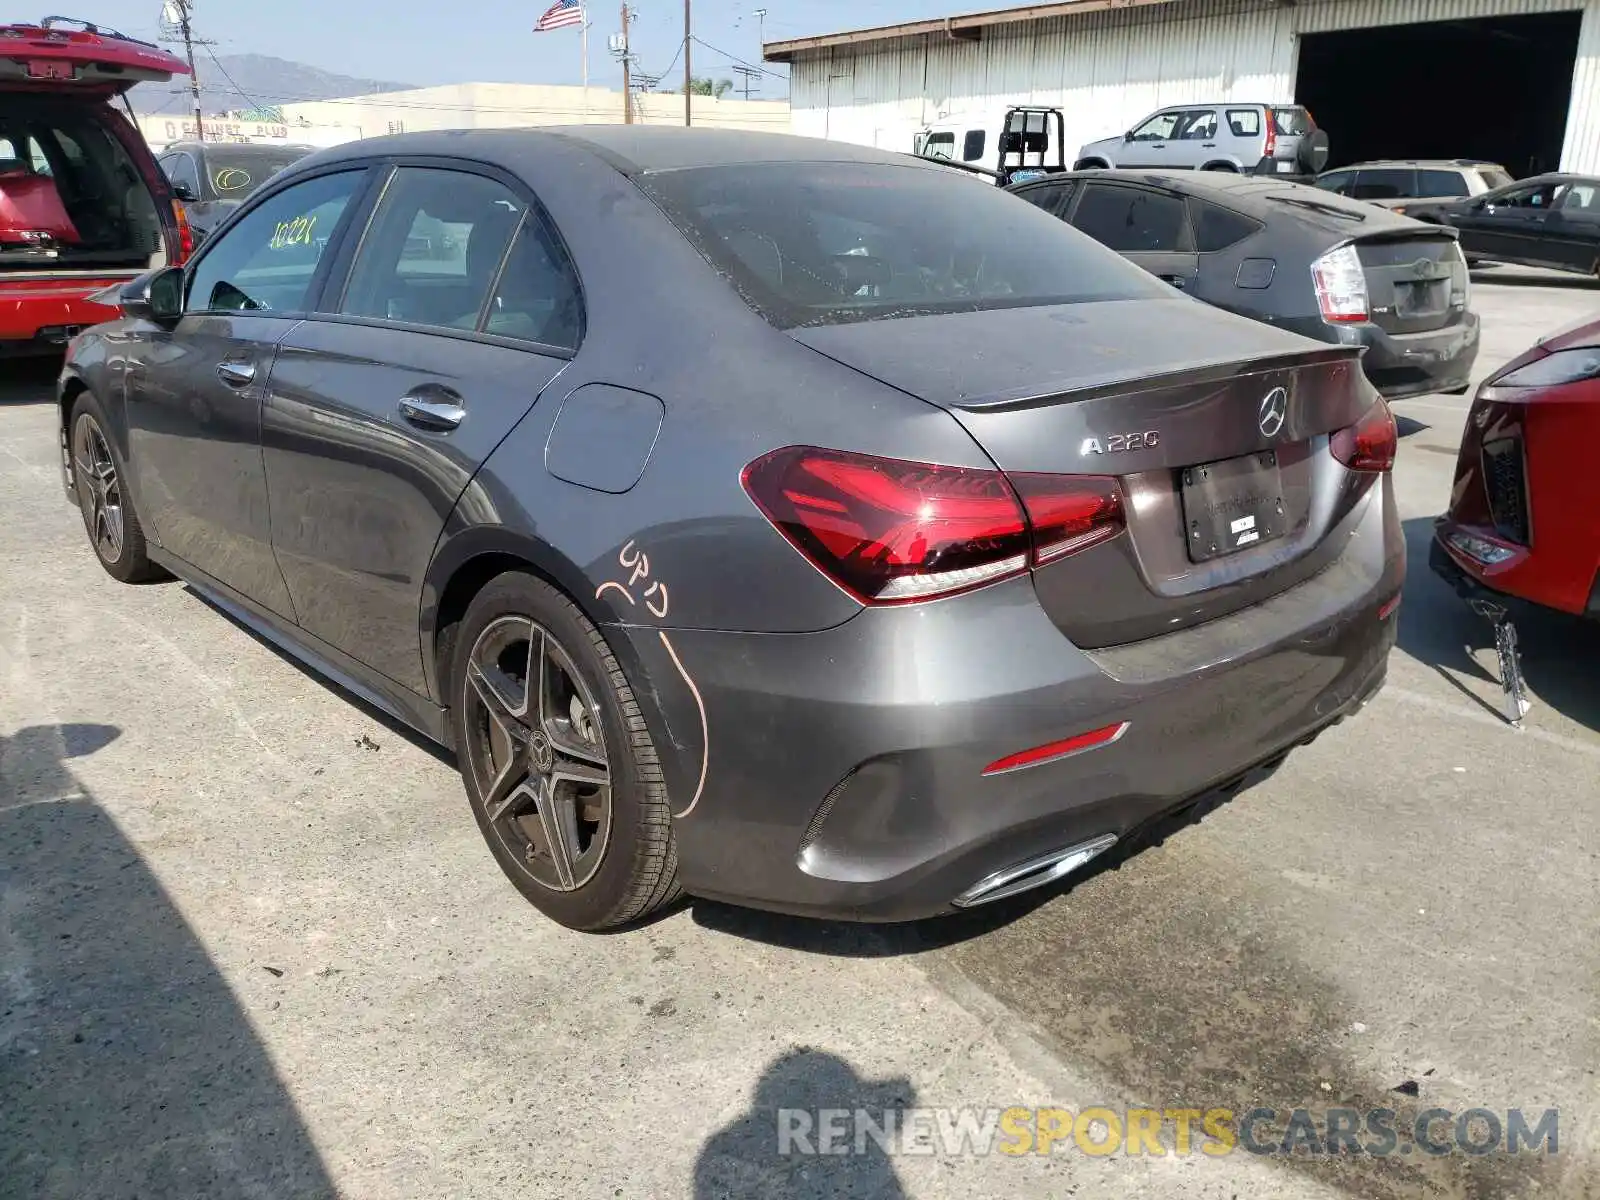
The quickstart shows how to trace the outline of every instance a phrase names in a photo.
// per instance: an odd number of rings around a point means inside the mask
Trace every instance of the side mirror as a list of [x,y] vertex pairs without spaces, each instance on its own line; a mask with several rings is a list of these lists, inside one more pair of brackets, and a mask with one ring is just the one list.
[[130,315],[160,323],[174,323],[181,318],[183,311],[183,292],[184,270],[179,267],[168,267],[146,278],[142,312],[136,312],[124,302],[124,311]]
[[1124,142],[1132,142],[1134,139],[1134,134],[1131,130],[1124,133]]
[[198,202],[200,198],[193,187],[185,182],[172,182],[171,189],[176,199],[185,202]]

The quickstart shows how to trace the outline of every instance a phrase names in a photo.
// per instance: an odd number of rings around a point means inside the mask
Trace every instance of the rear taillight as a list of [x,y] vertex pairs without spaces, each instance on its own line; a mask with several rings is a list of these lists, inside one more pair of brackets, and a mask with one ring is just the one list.
[[999,471],[928,464],[811,447],[789,447],[766,454],[745,467],[741,480],[752,500],[781,533],[829,578],[865,604],[905,603],[953,594],[1025,572],[1033,564],[1055,560],[1102,542],[1123,529],[1123,514],[1115,479],[1034,474],[1009,477]]
[[172,205],[178,232],[178,259],[173,265],[182,266],[187,262],[194,249],[193,232],[181,202],[174,201]]
[[1322,318],[1329,323],[1356,323],[1368,320],[1368,296],[1365,275],[1357,250],[1351,245],[1345,245],[1324,254],[1312,263],[1312,276]]
[[1264,111],[1265,123],[1265,133],[1264,156],[1269,159],[1274,156],[1277,142],[1276,113],[1270,108]]
[[1388,405],[1380,397],[1356,424],[1336,432],[1331,439],[1330,448],[1334,457],[1351,470],[1366,472],[1386,472],[1390,470],[1397,454],[1398,436],[1396,424]]

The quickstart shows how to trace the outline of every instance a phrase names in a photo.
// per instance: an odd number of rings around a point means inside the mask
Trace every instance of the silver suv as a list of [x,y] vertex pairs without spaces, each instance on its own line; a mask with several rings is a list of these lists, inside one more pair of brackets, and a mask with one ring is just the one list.
[[1316,175],[1327,164],[1328,136],[1318,129],[1309,111],[1302,106],[1235,103],[1179,105],[1163,109],[1142,120],[1124,134],[1085,145],[1080,149],[1074,168],[1149,168],[1214,170],[1296,177]]
[[1512,175],[1501,165],[1480,160],[1456,159],[1452,160],[1390,160],[1360,163],[1325,172],[1316,179],[1316,186],[1343,195],[1381,205],[1403,213],[1411,206],[1475,197],[1513,182]]

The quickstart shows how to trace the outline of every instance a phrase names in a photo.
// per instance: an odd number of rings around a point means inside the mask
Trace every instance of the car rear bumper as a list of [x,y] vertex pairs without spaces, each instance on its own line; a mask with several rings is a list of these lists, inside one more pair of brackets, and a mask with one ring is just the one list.
[[90,302],[87,297],[100,290],[135,278],[139,272],[128,271],[34,279],[9,279],[0,274],[0,354],[56,354],[82,329],[118,317],[118,310]]
[[[1261,604],[1206,624],[1128,646],[1085,652],[1072,646],[1047,617],[1026,577],[925,606],[869,609],[833,630],[800,636],[628,629],[666,720],[681,881],[690,894],[802,914],[877,920],[914,919],[950,910],[958,897],[988,877],[1066,848],[1127,836],[1165,812],[1237,782],[1358,708],[1381,685],[1396,629],[1392,606],[1404,579],[1404,547],[1388,482],[1370,492],[1356,535],[1329,569]],[[1126,724],[1121,737],[1099,748],[999,774],[984,769],[1023,750]]]
[[1467,310],[1458,322],[1439,330],[1410,334],[1391,333],[1374,324],[1330,325],[1318,319],[1309,320],[1295,330],[1319,340],[1364,347],[1363,368],[1368,380],[1386,399],[1399,399],[1433,393],[1462,393],[1467,390],[1480,343],[1480,320],[1477,314]]

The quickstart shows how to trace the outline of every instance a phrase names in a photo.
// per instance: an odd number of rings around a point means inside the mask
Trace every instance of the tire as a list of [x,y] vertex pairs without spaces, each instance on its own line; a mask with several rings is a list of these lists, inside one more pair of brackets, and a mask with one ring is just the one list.
[[1321,173],[1326,167],[1329,155],[1329,138],[1325,131],[1318,129],[1302,137],[1298,148],[1297,163],[1300,173],[1311,176]]
[[97,399],[85,390],[73,404],[68,421],[68,447],[73,459],[75,488],[89,541],[102,567],[115,579],[130,584],[162,580],[171,577],[149,558],[146,539],[132,498],[126,487],[127,473],[107,432],[110,426]]
[[[478,826],[504,873],[529,902],[554,921],[577,931],[601,931],[633,923],[681,896],[668,796],[656,751],[632,688],[601,633],[566,596],[532,573],[515,571],[497,576],[478,593],[445,647],[450,715],[463,782]],[[537,688],[528,687],[536,638],[542,638],[546,699],[537,703]],[[608,785],[575,782],[564,770],[591,775],[602,760]]]

